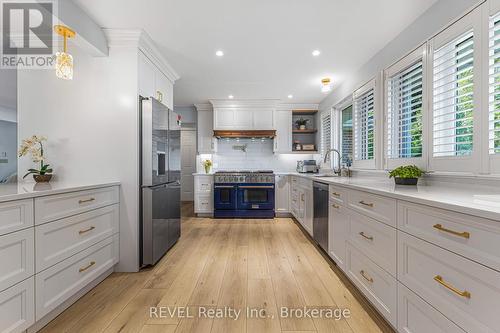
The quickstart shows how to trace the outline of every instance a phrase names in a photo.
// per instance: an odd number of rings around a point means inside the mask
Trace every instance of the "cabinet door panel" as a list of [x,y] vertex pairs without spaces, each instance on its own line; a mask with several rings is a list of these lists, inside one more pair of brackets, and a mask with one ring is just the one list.
[[289,109],[285,111],[275,111],[275,120],[276,136],[274,140],[274,151],[278,153],[288,153],[292,151],[292,113]]
[[144,97],[152,97],[150,96],[156,97],[155,88],[155,71],[156,69],[153,63],[141,52],[139,52],[139,69],[138,76],[139,94]]
[[349,214],[346,208],[330,200],[329,215],[329,254],[332,258],[342,270],[345,270],[345,263],[346,241],[348,237],[349,219]]
[[252,115],[253,117],[253,129],[258,130],[270,130],[275,129],[273,118],[274,118],[273,112],[274,111],[265,109],[263,110],[254,110]]

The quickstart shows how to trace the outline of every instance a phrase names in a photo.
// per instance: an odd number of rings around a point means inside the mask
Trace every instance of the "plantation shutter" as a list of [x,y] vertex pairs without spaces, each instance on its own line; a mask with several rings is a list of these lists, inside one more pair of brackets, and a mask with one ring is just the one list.
[[474,49],[473,32],[471,30],[434,51],[433,60],[433,147],[433,157],[472,155],[473,150],[473,113],[474,105],[473,86]]
[[354,99],[355,130],[355,160],[370,160],[374,159],[374,136],[375,132],[374,111],[374,89],[372,88]]
[[330,150],[331,148],[331,115],[329,114],[322,118],[321,127],[321,151],[323,156],[325,156],[326,152]]
[[489,27],[489,96],[489,154],[500,154],[500,16],[498,14],[490,18]]
[[391,77],[387,81],[387,129],[388,157],[393,159],[402,158],[414,158],[422,156],[422,129],[423,83],[423,60],[419,61]]

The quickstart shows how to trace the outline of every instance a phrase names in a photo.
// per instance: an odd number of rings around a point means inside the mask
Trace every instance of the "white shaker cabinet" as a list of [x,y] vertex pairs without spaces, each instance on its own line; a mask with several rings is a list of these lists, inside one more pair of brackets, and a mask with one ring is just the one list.
[[214,112],[214,116],[213,120],[214,124],[214,130],[274,130],[276,123],[274,117],[274,112],[279,101],[280,100],[254,100],[250,101],[236,100],[211,100]]
[[292,150],[292,110],[276,110],[274,114],[276,132],[276,136],[274,139],[274,153],[290,153]]
[[206,105],[196,105],[197,111],[197,146],[198,154],[211,154],[217,152],[217,139],[213,135],[213,111],[210,106]]
[[274,118],[274,114],[272,110],[263,109],[263,110],[252,110],[253,129],[258,130],[271,130],[275,129]]
[[329,227],[328,225],[329,253],[330,257],[334,260],[338,267],[345,271],[346,242],[349,231],[349,214],[346,208],[338,203],[335,202],[330,199],[329,208]]
[[290,202],[290,184],[288,175],[275,175],[275,211],[277,214],[282,213],[288,213],[290,210],[289,204]]
[[173,109],[173,84],[149,58],[139,50],[138,78],[139,94],[144,97],[148,97],[152,96],[171,109]]

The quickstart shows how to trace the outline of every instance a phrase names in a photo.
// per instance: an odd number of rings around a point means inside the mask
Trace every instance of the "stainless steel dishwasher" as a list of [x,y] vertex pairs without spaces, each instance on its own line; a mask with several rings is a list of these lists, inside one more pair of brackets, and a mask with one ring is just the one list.
[[326,184],[318,182],[313,182],[313,208],[314,206],[313,215],[313,237],[314,239],[322,249],[328,253],[328,213],[329,191],[329,186]]

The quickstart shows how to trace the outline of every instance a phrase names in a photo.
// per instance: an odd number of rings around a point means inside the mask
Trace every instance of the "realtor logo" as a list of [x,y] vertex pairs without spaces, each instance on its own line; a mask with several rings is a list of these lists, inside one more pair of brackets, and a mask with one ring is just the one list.
[[2,52],[1,67],[6,68],[27,68],[31,69],[40,68],[48,68],[53,67],[54,62],[53,55],[53,49],[54,35],[53,30],[56,5],[55,1],[17,0],[0,0],[1,4],[2,30]]

